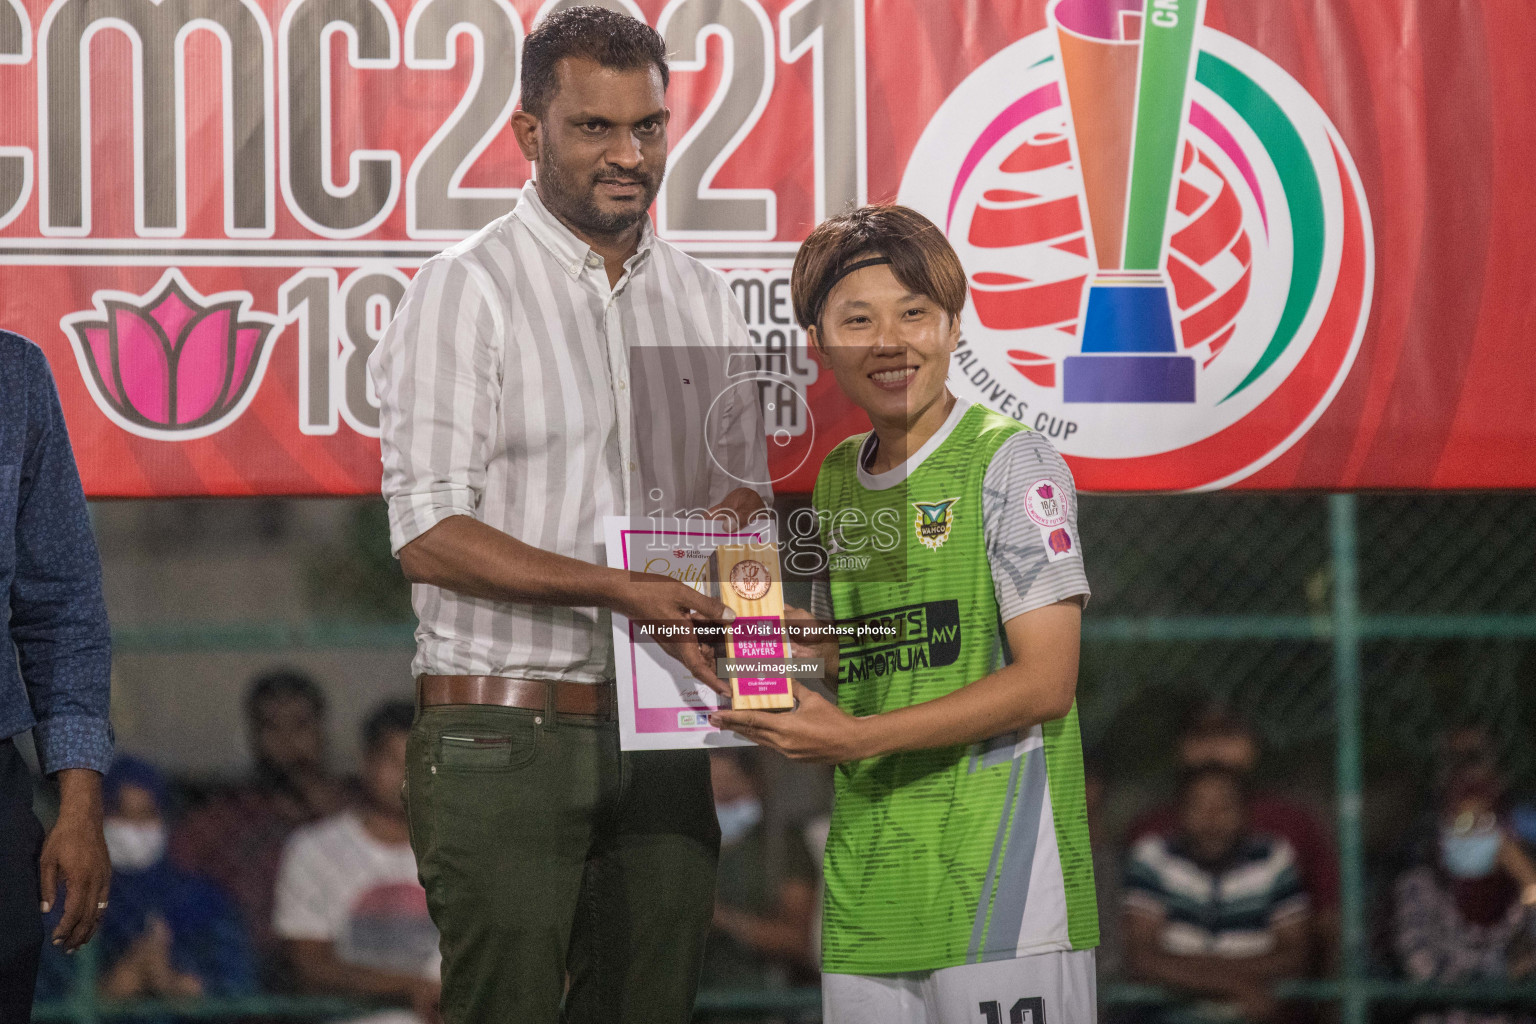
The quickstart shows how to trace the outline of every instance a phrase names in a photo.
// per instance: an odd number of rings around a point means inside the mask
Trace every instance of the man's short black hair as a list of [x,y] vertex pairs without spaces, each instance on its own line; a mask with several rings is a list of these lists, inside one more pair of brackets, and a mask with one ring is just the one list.
[[254,719],[260,706],[272,699],[294,697],[307,701],[317,715],[323,715],[327,709],[327,702],[322,690],[312,677],[295,669],[284,668],[266,672],[252,680],[246,693],[245,708],[248,719]]
[[362,729],[363,752],[365,756],[374,754],[393,732],[410,733],[415,715],[415,706],[412,700],[391,700],[379,705],[364,721]]
[[648,25],[628,15],[597,6],[577,6],[548,15],[526,38],[522,49],[521,84],[521,106],[536,118],[543,118],[556,88],[556,67],[564,58],[584,58],[610,69],[625,71],[638,70],[653,65],[659,69],[664,90],[670,81],[664,42],[658,33]]

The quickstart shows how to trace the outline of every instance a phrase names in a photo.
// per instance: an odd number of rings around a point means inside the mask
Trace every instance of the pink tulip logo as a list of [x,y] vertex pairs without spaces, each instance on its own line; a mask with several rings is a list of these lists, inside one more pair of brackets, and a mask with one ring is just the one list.
[[99,408],[118,425],[137,435],[164,440],[187,440],[207,436],[231,424],[247,408],[265,371],[277,320],[247,311],[253,300],[247,292],[230,292],[204,297],[188,286],[178,271],[171,269],[149,293],[139,296],[113,291],[97,291],[93,297],[94,310],[66,316],[61,323],[73,343],[85,379]]

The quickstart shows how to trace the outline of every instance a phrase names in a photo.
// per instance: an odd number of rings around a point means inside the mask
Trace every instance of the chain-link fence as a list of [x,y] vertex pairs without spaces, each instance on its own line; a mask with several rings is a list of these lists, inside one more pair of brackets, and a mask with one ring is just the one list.
[[[1215,697],[1238,709],[1255,725],[1265,745],[1260,779],[1308,797],[1338,826],[1343,885],[1343,939],[1336,977],[1290,985],[1292,995],[1342,1004],[1347,1021],[1392,1014],[1411,1001],[1513,1000],[1536,1007],[1536,990],[1490,986],[1437,990],[1397,983],[1393,957],[1379,937],[1391,878],[1422,821],[1452,727],[1474,725],[1487,740],[1513,798],[1536,796],[1536,499],[1532,494],[1284,495],[1221,493],[1183,496],[1083,497],[1080,522],[1093,596],[1086,616],[1079,697],[1085,745],[1129,812],[1167,794],[1174,775],[1174,738],[1189,708]],[[262,650],[410,643],[410,625],[389,621],[404,607],[404,588],[389,560],[376,503],[362,503],[344,540],[328,550],[326,570],[312,574],[309,619],[279,623],[140,623],[118,636],[120,654]],[[711,1007],[779,1018],[815,1011],[813,992],[783,994],[709,993]],[[40,1019],[86,1020],[138,1014],[131,1006],[98,1004],[86,976],[74,1001],[43,1007]],[[1105,1004],[1146,999],[1156,994],[1105,979]],[[228,1006],[219,1012],[296,1014],[306,1003]],[[335,1012],[333,1004],[313,1004],[314,1017]]]
[[[1181,699],[1223,698],[1247,713],[1273,751],[1294,754],[1333,744],[1333,555],[1325,496],[1215,494],[1169,497],[1084,497],[1081,520],[1094,593],[1087,620],[1081,700],[1086,745],[1139,746],[1135,733],[1154,733],[1153,745],[1171,735],[1168,728],[1144,728],[1147,715],[1177,716]],[[1487,726],[1510,784],[1518,788],[1536,788],[1536,658],[1532,629],[1536,600],[1536,498],[1526,494],[1364,495],[1357,500],[1358,608],[1363,617],[1364,743],[1373,769],[1423,776],[1436,755],[1435,738],[1460,721]],[[1148,763],[1139,748],[1128,764]]]

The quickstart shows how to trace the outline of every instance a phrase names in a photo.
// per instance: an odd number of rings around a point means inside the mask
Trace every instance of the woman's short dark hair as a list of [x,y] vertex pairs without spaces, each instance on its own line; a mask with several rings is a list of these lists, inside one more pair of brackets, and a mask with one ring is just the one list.
[[867,205],[827,220],[814,229],[798,251],[792,271],[791,288],[795,317],[803,329],[818,324],[824,305],[843,268],[863,257],[883,256],[889,259],[892,273],[901,284],[915,294],[927,295],[953,319],[961,315],[967,292],[966,275],[957,255],[942,231],[923,215],[903,205]]
[[522,49],[521,84],[521,105],[524,110],[538,118],[544,117],[556,88],[556,69],[560,61],[567,58],[588,59],[608,69],[627,71],[654,66],[659,70],[664,90],[669,82],[669,70],[664,43],[658,33],[648,25],[628,15],[597,6],[577,6],[548,15],[526,38]]

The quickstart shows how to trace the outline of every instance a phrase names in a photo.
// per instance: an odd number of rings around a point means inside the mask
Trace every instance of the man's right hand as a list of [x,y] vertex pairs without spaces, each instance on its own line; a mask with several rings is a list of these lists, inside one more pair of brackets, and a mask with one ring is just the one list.
[[684,631],[653,638],[658,645],[686,668],[694,678],[718,693],[729,695],[729,687],[715,672],[714,647],[711,642],[696,635],[692,627],[701,624],[724,624],[734,618],[734,613],[721,602],[669,577],[658,574],[633,573],[621,587],[610,607],[631,621],[664,624]]

